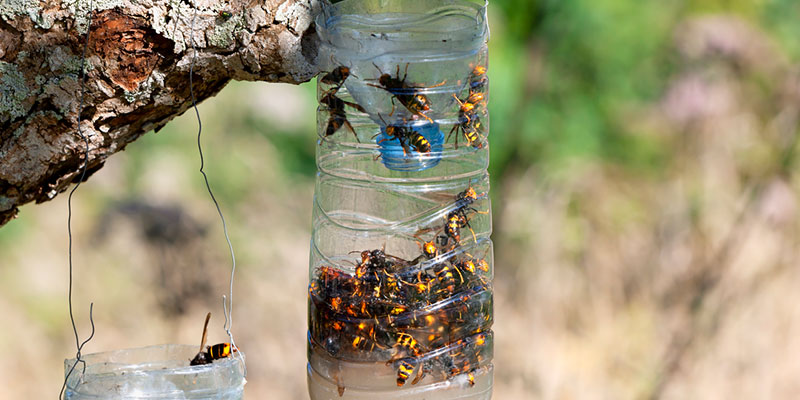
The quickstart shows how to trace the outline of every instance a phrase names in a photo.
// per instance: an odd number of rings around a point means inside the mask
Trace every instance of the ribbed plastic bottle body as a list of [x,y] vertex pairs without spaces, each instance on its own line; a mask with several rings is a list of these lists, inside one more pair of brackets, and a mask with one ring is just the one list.
[[[243,388],[245,381],[240,360],[236,358],[228,358],[217,360],[210,364],[190,367],[189,361],[198,351],[198,346],[169,344],[83,355],[84,364],[80,362],[69,376],[65,393],[65,399],[77,400],[100,399],[194,399],[239,400],[243,399]],[[75,359],[65,360],[65,374],[69,372],[75,363]]]
[[484,2],[432,0],[347,0],[325,8],[317,23],[322,45],[320,58],[331,62],[318,79],[318,171],[314,202],[309,281],[308,379],[311,399],[490,399],[492,382],[492,290],[493,262],[488,172],[488,88],[486,46],[488,35]]

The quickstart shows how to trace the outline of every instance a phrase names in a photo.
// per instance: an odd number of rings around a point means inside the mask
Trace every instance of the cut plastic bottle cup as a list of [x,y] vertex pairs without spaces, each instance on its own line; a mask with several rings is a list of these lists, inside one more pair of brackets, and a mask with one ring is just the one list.
[[[65,392],[65,399],[75,400],[92,399],[197,399],[238,400],[243,398],[243,387],[246,382],[239,356],[245,357],[240,351],[237,356],[214,361],[210,364],[195,366],[189,366],[190,359],[196,355],[199,348],[195,345],[166,344],[139,348],[118,350],[84,355],[82,359],[85,363],[78,363],[70,375]],[[66,376],[75,364],[75,359],[67,359],[64,364]]]

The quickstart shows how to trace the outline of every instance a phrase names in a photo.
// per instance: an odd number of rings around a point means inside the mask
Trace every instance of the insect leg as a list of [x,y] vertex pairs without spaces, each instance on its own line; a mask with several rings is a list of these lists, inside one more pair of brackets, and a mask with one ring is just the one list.
[[347,105],[363,113],[366,113],[365,109],[361,106],[359,104],[345,101],[342,101]]
[[356,132],[350,122],[346,119],[343,122],[354,135],[355,139],[356,137],[357,142],[361,143],[358,137]]
[[398,139],[399,140],[403,150],[404,154],[404,156],[408,156],[410,151],[411,151],[408,144],[407,144],[405,139],[403,136],[399,136]]
[[465,211],[469,211],[474,212],[480,214],[488,214],[491,212],[487,211],[480,211],[472,207],[470,207],[465,210]]
[[472,235],[474,243],[475,242],[477,242],[476,235],[473,229],[469,223],[469,220],[465,218],[465,225],[470,231]]

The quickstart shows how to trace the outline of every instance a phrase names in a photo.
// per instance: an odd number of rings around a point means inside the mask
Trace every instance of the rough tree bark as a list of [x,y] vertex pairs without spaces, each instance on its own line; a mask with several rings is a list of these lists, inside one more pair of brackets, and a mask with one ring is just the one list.
[[20,0],[1,0],[0,5],[0,226],[15,217],[21,204],[51,200],[78,179],[86,146],[77,131],[80,84],[81,59],[87,27],[89,31],[88,51],[84,64],[86,72],[84,106],[81,115],[81,130],[89,139],[88,175],[102,167],[106,159],[146,132],[159,129],[191,106],[188,78],[193,55],[192,37],[197,51],[193,77],[195,97],[199,101],[214,96],[232,79],[298,83],[308,80],[317,73],[314,62],[318,45],[313,19],[320,6],[319,0],[234,0],[223,2],[211,0],[66,0],[59,1]]

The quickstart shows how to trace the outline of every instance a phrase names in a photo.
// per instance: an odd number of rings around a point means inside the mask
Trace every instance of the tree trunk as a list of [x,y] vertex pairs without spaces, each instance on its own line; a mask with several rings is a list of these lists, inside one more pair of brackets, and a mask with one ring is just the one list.
[[[86,32],[90,34],[85,62],[85,89],[81,119],[81,131],[89,140],[88,175],[102,167],[106,159],[146,132],[159,129],[191,106],[189,75],[192,58],[196,54],[193,75],[194,94],[198,102],[215,95],[232,79],[298,83],[307,81],[318,72],[315,65],[318,43],[313,21],[321,3],[317,0],[233,0],[226,2],[207,0],[94,0],[89,11],[90,0],[63,0],[59,3],[36,0],[1,0],[0,5],[0,226],[15,217],[19,206],[31,201],[42,202],[53,198],[79,179],[85,148],[77,127],[81,90],[79,79]],[[192,51],[192,37],[196,51]]]

